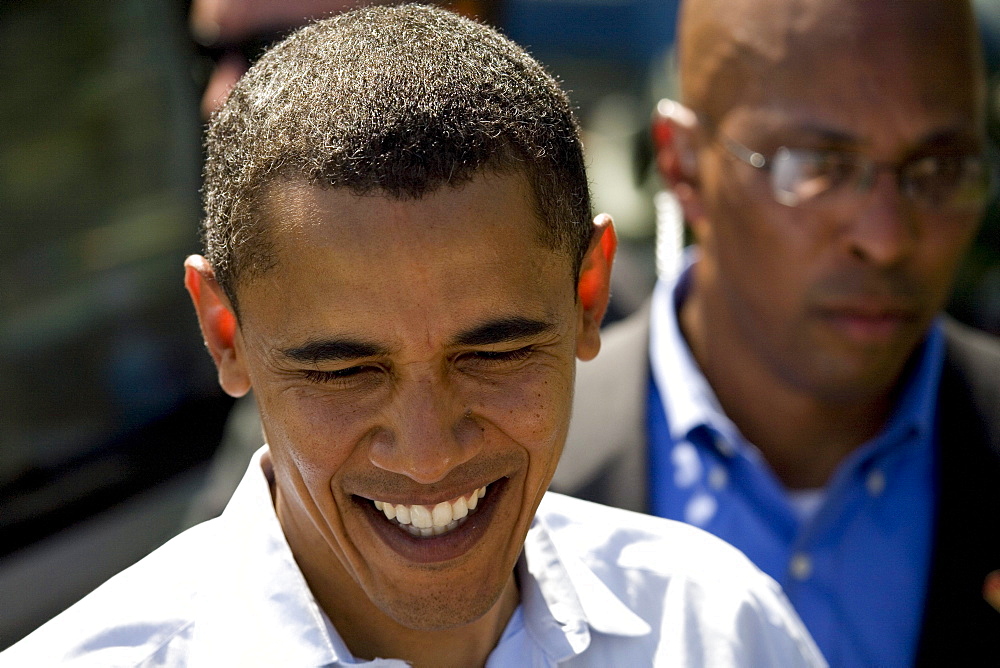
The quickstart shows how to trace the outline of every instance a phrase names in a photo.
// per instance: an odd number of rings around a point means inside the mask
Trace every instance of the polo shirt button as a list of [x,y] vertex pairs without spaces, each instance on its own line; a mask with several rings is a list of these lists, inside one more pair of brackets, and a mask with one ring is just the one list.
[[885,476],[882,471],[878,469],[873,469],[868,475],[865,482],[866,488],[871,496],[876,497],[880,495],[884,491],[886,483]]
[[728,475],[725,469],[717,466],[713,468],[709,473],[708,480],[710,486],[717,491],[721,491],[728,483]]
[[718,508],[717,500],[710,495],[703,493],[698,493],[690,499],[685,508],[684,517],[684,521],[695,526],[704,527],[712,518],[715,514]]
[[726,457],[733,457],[735,454],[735,448],[722,434],[714,433],[713,438],[716,449]]
[[812,574],[813,566],[811,558],[806,553],[796,553],[792,558],[789,566],[792,577],[797,580],[803,581],[809,578]]

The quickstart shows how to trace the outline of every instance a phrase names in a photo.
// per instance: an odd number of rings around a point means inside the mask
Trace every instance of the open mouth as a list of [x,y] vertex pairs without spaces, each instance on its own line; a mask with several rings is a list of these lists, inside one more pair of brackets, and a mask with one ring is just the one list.
[[378,500],[373,500],[375,508],[383,513],[386,518],[415,537],[426,537],[439,536],[454,530],[463,524],[477,509],[479,502],[486,494],[488,484],[467,494],[448,501],[441,502],[432,507],[421,505],[394,504]]
[[[499,509],[504,508],[504,499],[509,491],[510,477],[502,476],[489,483],[448,500],[432,504],[418,504],[396,503],[368,496],[353,495],[354,504],[367,518],[369,526],[385,545],[408,561],[417,564],[437,564],[461,557],[480,541],[495,524],[494,520]],[[504,516],[509,518],[511,513],[509,507]]]

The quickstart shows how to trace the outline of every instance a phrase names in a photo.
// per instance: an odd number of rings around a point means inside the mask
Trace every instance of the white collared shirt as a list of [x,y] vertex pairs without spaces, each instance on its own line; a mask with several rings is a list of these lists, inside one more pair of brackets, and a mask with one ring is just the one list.
[[[777,585],[733,548],[694,527],[548,493],[540,505],[518,564],[521,602],[486,664],[488,668],[550,666],[826,666],[825,662]],[[395,659],[356,660],[315,601],[295,563],[273,509],[268,481],[261,460],[266,448],[259,451],[223,515],[186,531],[0,655],[0,666],[99,666],[103,668],[151,666],[329,666],[356,665],[399,668],[408,664]]]

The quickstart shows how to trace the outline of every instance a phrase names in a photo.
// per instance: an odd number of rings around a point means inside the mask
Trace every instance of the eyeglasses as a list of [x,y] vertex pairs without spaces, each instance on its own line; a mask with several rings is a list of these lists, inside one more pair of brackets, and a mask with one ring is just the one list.
[[828,208],[857,206],[858,196],[872,191],[879,173],[885,169],[895,174],[900,191],[915,204],[927,210],[944,213],[958,213],[974,211],[981,207],[990,195],[993,182],[992,171],[984,155],[954,153],[916,157],[901,163],[880,163],[858,153],[829,150],[816,150],[781,147],[769,158],[727,137],[721,137],[721,143],[729,153],[755,169],[767,171],[775,200],[789,207],[817,207]]

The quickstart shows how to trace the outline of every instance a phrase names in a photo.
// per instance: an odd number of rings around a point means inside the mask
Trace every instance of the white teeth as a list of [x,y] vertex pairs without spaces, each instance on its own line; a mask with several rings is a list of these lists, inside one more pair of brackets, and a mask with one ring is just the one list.
[[431,509],[426,506],[397,504],[375,500],[373,502],[376,508],[385,514],[387,519],[396,521],[413,535],[425,537],[447,533],[455,528],[477,507],[479,499],[485,497],[486,485],[471,493],[468,499],[463,496],[451,501],[440,502]]
[[415,505],[410,508],[410,514],[411,522],[415,527],[423,529],[433,527],[433,522],[431,512],[424,505]]
[[443,527],[452,521],[452,504],[448,502],[441,502],[434,507],[431,514],[432,524],[436,527]]
[[452,516],[454,520],[462,519],[468,515],[468,507],[464,497],[461,497],[452,504]]
[[396,519],[399,523],[404,524],[411,524],[410,508],[399,503],[399,505],[395,506],[396,515]]

